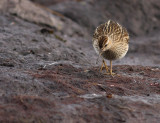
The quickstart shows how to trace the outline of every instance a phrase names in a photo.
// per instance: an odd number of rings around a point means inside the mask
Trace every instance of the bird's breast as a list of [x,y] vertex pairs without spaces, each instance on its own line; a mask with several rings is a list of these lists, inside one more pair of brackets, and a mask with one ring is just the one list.
[[124,44],[122,45],[118,45],[114,47],[111,47],[110,49],[103,52],[102,55],[105,59],[110,60],[115,60],[123,58],[126,54],[128,50],[129,46],[128,44]]

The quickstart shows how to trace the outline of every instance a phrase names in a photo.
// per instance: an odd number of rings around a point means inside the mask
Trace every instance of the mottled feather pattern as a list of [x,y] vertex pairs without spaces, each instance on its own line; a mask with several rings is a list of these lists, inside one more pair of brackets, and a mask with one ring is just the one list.
[[129,38],[128,33],[125,28],[120,25],[117,23],[113,21],[107,21],[109,22],[105,23],[104,32],[104,34],[106,34],[114,41],[112,42],[124,41],[126,41],[122,39],[125,38]]
[[105,35],[111,38],[113,42],[119,41],[123,41],[127,43],[128,43],[129,37],[127,30],[123,27],[117,23],[113,21],[109,21],[104,24],[102,24],[96,28],[93,38],[95,38],[99,40],[100,37]]
[[106,41],[107,43],[108,37],[107,36],[103,35],[104,36],[99,37],[98,41],[99,39],[99,46],[101,49]]
[[111,40],[112,44],[111,48],[103,52],[102,55],[105,59],[112,60],[118,59],[124,57],[127,52],[129,47],[128,43],[129,39],[129,35],[126,29],[119,24],[113,21],[109,20],[109,21],[97,27],[93,36],[93,45],[97,53],[99,53],[101,49],[107,40]]
[[103,35],[104,35],[104,33],[103,29],[105,26],[105,24],[101,24],[101,25],[97,27],[93,36],[93,38],[97,38],[97,39]]

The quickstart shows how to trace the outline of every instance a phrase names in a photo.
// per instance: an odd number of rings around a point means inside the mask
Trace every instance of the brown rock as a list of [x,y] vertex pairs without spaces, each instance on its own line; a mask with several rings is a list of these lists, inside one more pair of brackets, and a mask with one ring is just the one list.
[[69,35],[73,35],[76,31],[77,35],[85,36],[83,35],[87,36],[86,32],[80,27],[75,23],[71,21],[72,20],[66,18],[62,15],[56,12],[44,7],[37,4],[33,4],[33,3],[27,0],[15,0],[9,1],[11,0],[7,0],[5,1],[1,1],[0,4],[0,8],[1,12],[5,13],[8,12],[21,18],[25,20],[39,24],[48,25],[48,26],[56,28],[59,31],[64,32],[64,31]]

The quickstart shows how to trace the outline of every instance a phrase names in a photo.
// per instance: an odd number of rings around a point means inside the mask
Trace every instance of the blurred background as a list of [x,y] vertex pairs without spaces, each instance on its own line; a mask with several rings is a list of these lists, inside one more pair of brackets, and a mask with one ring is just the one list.
[[[92,46],[92,36],[94,31],[96,27],[105,22],[111,19],[117,22],[126,27],[129,33],[130,37],[130,46],[129,51],[125,58],[115,61],[114,64],[144,65],[145,66],[160,66],[160,49],[159,51],[160,43],[160,0],[132,0],[134,1],[126,0],[25,0],[14,0],[12,1],[8,0],[0,2],[1,17],[0,18],[0,25],[4,25],[5,29],[9,28],[10,34],[18,33],[20,31],[21,35],[17,37],[23,45],[24,48],[20,48],[22,45],[15,45],[10,42],[12,46],[7,46],[9,50],[15,48],[17,53],[26,52],[31,55],[25,55],[26,63],[29,56],[32,62],[33,63],[38,64],[35,60],[35,56],[38,57],[39,61],[45,62],[58,61],[60,60],[79,64],[88,66],[89,65],[97,66],[101,64],[96,62],[98,56],[95,52]],[[29,42],[22,41],[24,40],[37,40],[39,41],[31,46]],[[6,40],[10,40],[9,37],[1,36]],[[43,39],[47,40],[50,43],[43,45],[45,41]],[[16,28],[21,28],[21,31]]]
[[100,24],[105,22],[109,19],[111,19],[117,21],[123,25],[127,28],[131,36],[142,36],[147,35],[151,33],[153,34],[158,32],[160,28],[159,24],[160,14],[160,2],[157,0],[147,0],[149,1],[141,0],[136,0],[132,1],[126,0],[112,0],[114,1],[108,0],[30,0],[36,3],[38,3],[58,12],[64,15],[65,17],[69,18],[80,25],[84,28],[85,28],[92,34],[95,28]]
[[[128,64],[153,65],[159,65],[160,63],[160,49],[159,51],[160,43],[160,35],[159,37],[160,31],[160,1],[158,0],[132,0],[134,1],[126,0],[32,0],[33,2],[38,3],[47,7],[61,14],[70,19],[76,23],[81,27],[86,30],[87,36],[88,36],[90,40],[96,27],[102,23],[104,23],[108,20],[111,19],[118,22],[124,26],[125,27],[126,27],[130,35],[130,49],[129,51],[130,57],[122,61],[121,59],[121,63]],[[119,60],[118,62],[115,63],[119,64],[120,62]]]

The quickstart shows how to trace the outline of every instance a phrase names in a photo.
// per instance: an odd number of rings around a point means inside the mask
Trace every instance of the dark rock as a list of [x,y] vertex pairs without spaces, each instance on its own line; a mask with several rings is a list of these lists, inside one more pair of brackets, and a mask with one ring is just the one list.
[[69,35],[74,35],[75,32],[79,34],[76,35],[87,36],[89,36],[88,35],[85,30],[86,29],[83,29],[78,25],[74,22],[67,18],[66,18],[62,15],[61,14],[51,10],[43,6],[37,4],[33,4],[32,2],[24,0],[15,0],[9,1],[11,0],[8,0],[4,1],[0,1],[0,12],[3,13],[7,13],[7,12],[14,15],[19,17],[25,20],[39,24],[46,25],[55,28],[59,31],[64,32]]
[[55,5],[51,5],[50,8],[61,13],[84,27],[88,29],[91,34],[93,34],[93,30],[100,24],[105,22],[110,19],[112,19],[116,21],[125,26],[128,30],[131,36],[135,36],[144,35],[154,32],[155,32],[160,29],[159,24],[160,26],[160,20],[159,16],[160,8],[160,4],[159,0],[141,1],[137,0],[133,1],[121,0],[111,0],[113,1],[107,0],[100,0],[102,1],[96,0],[87,0],[83,1],[83,0],[81,2],[77,2],[73,1],[60,3]]
[[[75,2],[69,2],[59,1],[56,10],[60,7],[66,8],[62,11],[68,18],[60,14],[26,0],[4,0],[0,2],[0,91],[0,122],[50,122],[100,122],[114,123],[125,122],[130,123],[139,122],[158,123],[160,119],[160,60],[159,43],[160,39],[159,32],[158,21],[150,22],[147,19],[158,17],[159,8],[159,2],[153,3],[157,0],[143,1],[128,1],[124,0],[122,5],[122,0],[104,1],[86,1],[82,0]],[[132,34],[139,35],[146,34],[143,36],[137,36],[130,39],[130,48],[128,53],[125,58],[113,62],[113,72],[119,74],[113,77],[109,75],[105,75],[105,70],[99,73],[99,69],[101,62],[100,58],[97,65],[96,63],[98,56],[95,52],[92,46],[92,42],[88,36],[99,23],[111,17],[111,15],[114,15],[112,19],[119,18],[120,22],[126,26]],[[55,24],[51,25],[49,18],[53,18],[63,25],[62,31]],[[149,29],[149,23],[151,28],[156,27],[157,31],[153,32],[148,35],[144,30]],[[138,26],[133,25],[127,26],[133,20]],[[103,10],[106,14],[103,18],[101,13]],[[90,17],[91,14],[93,18],[100,17],[95,20]],[[87,25],[89,22],[92,26],[91,28]],[[146,10],[145,6],[147,7],[152,11]],[[78,12],[84,12],[77,15],[75,14]],[[137,14],[132,16],[128,13]],[[67,14],[70,9],[68,16],[64,11],[65,10]],[[142,25],[141,29],[138,25]],[[86,33],[86,29],[90,31]],[[82,17],[87,16],[87,19]],[[45,5],[50,6],[47,3]],[[70,10],[72,7],[74,10]]]

